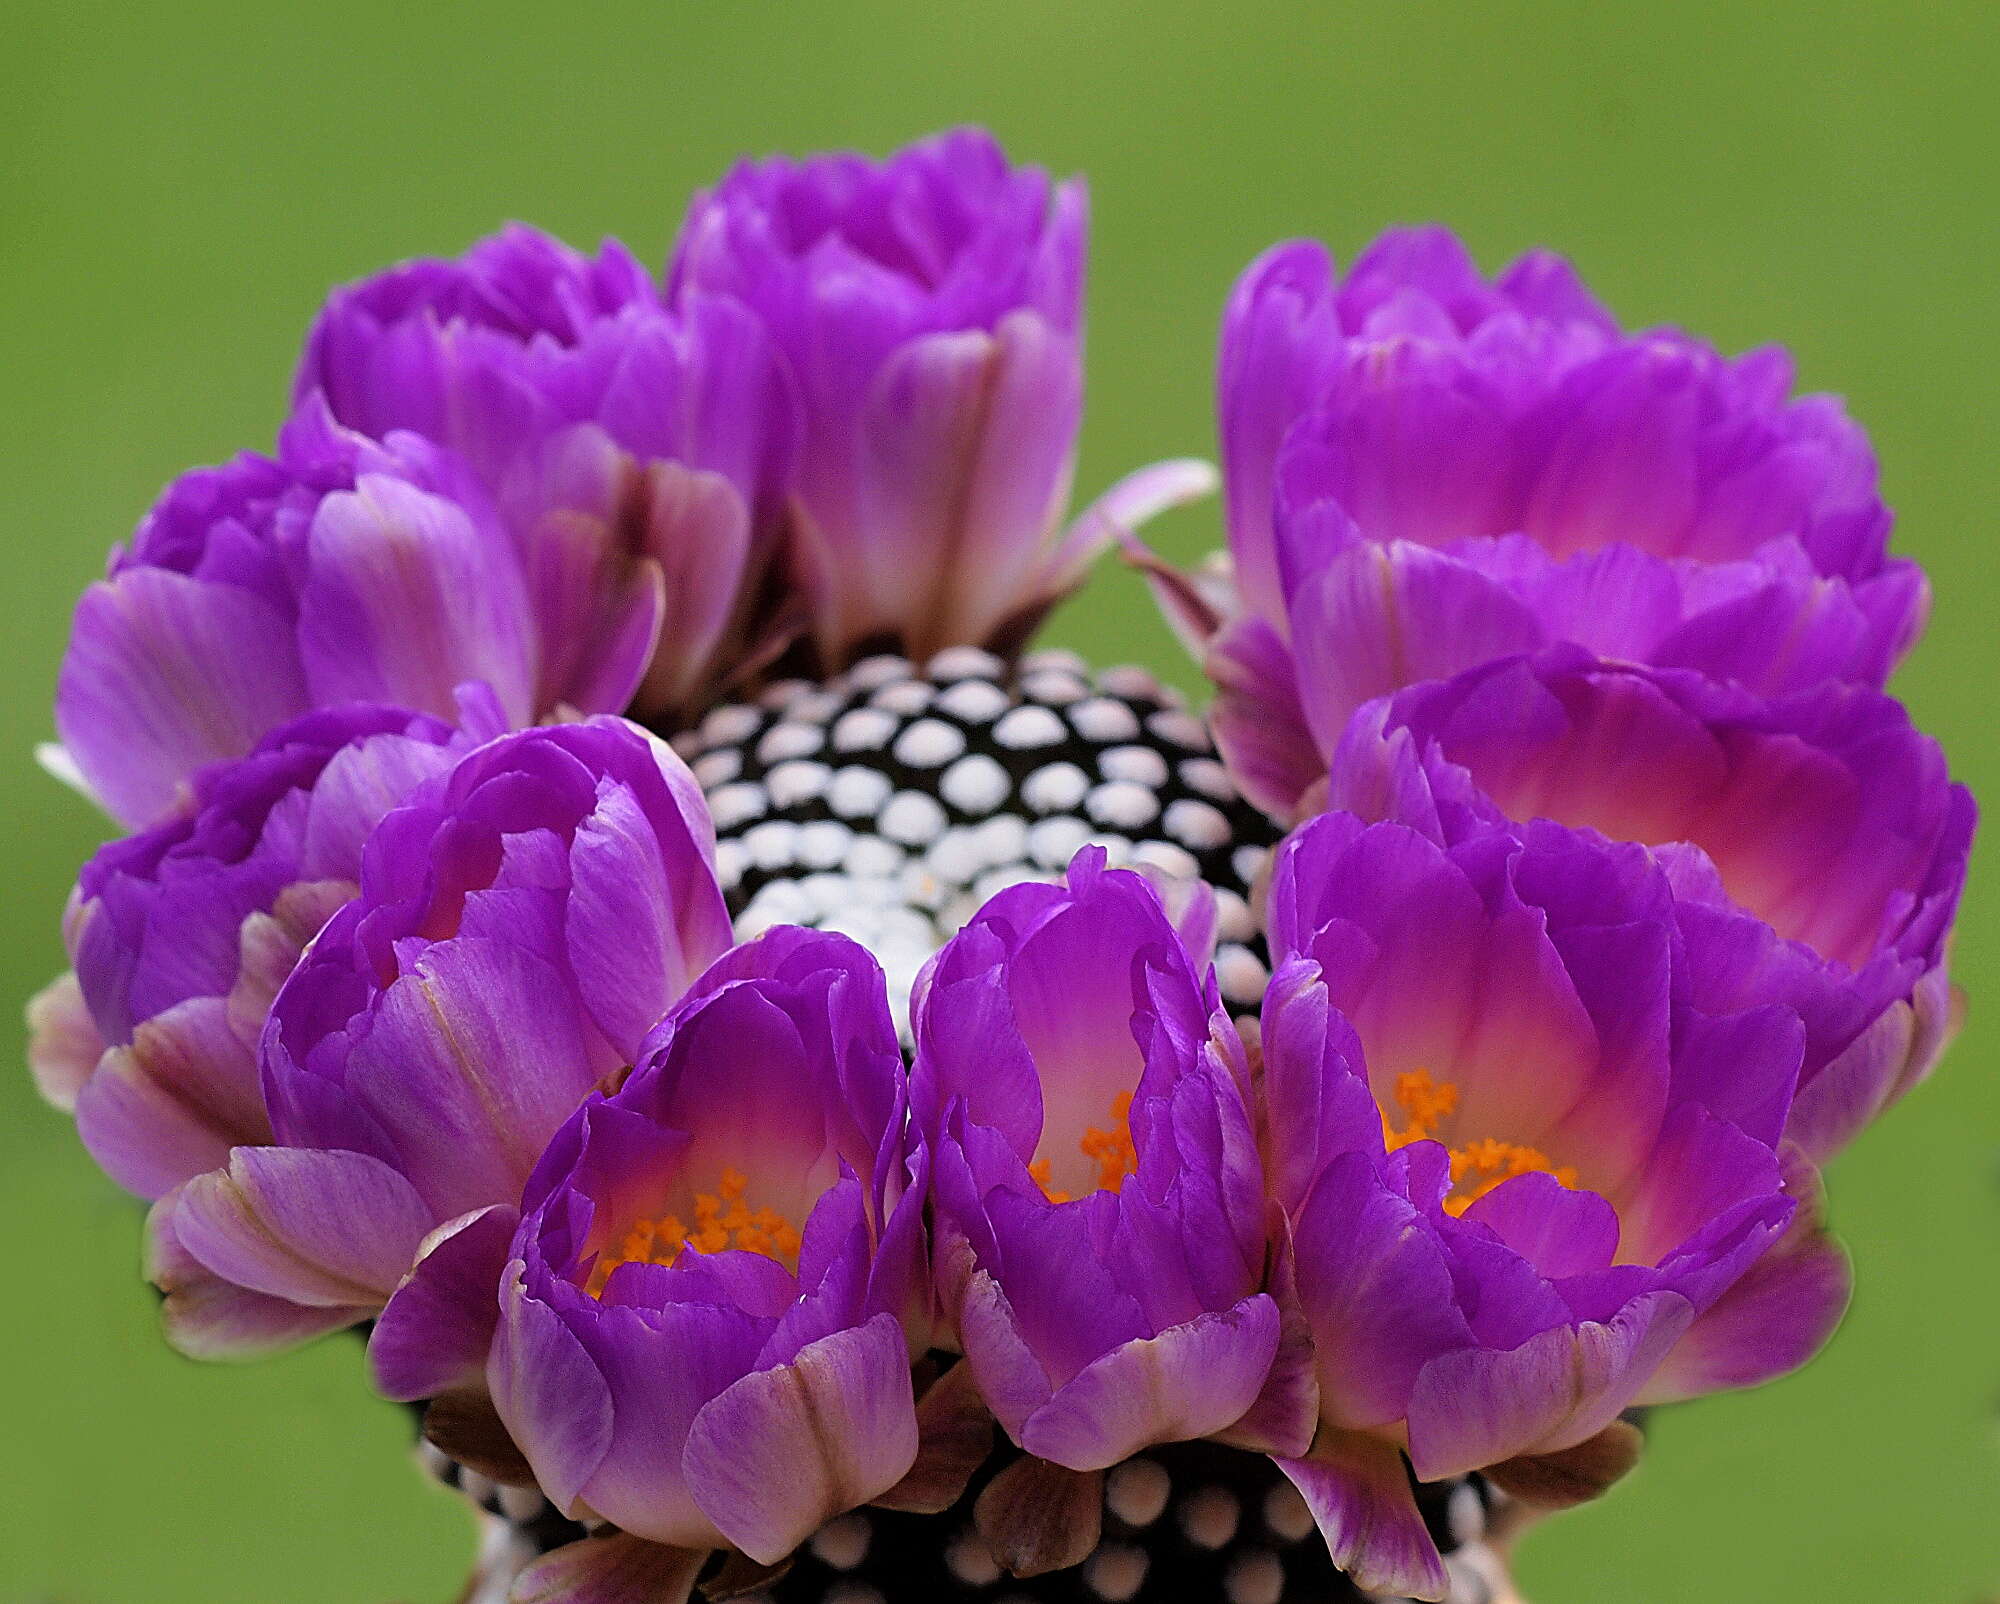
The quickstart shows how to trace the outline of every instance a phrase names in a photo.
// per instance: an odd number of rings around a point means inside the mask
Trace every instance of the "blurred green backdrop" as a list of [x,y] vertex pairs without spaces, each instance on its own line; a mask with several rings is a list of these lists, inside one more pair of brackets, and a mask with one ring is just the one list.
[[[1232,274],[1275,237],[1317,232],[1346,255],[1389,221],[1444,218],[1491,264],[1542,241],[1567,251],[1628,321],[1678,321],[1729,346],[1788,341],[1809,386],[1844,391],[1878,443],[1904,549],[1930,565],[1940,597],[1931,637],[1899,685],[1975,787],[2000,798],[1994,710],[2000,217],[1993,93],[2000,43],[1991,3],[1324,5],[1115,0],[936,5],[317,4],[14,0],[0,52],[0,523],[15,555],[0,594],[9,671],[0,710],[0,795],[14,846],[0,945],[5,997],[20,1000],[58,968],[57,910],[101,823],[32,767],[72,600],[170,474],[271,439],[299,334],[325,287],[412,253],[454,251],[511,215],[588,243],[615,231],[658,260],[689,192],[739,153],[851,144],[878,151],[949,121],[986,120],[1024,157],[1091,176],[1096,217],[1085,491],[1147,457],[1208,449],[1212,328]],[[1944,1072],[1835,1167],[1834,1214],[1858,1260],[1860,1291],[1845,1331],[1808,1372],[1756,1394],[1700,1403],[1660,1420],[1646,1466],[1605,1501],[1530,1538],[1521,1569],[1537,1604],[1792,1600],[1970,1604],[2000,1589],[2000,1486],[1993,1415],[1999,1373],[2000,1105],[1991,1022],[2000,1012],[2000,897],[1974,895],[1957,952],[1974,1019]],[[411,1471],[401,1413],[368,1400],[351,1340],[250,1369],[196,1368],[161,1347],[136,1270],[138,1211],[98,1176],[17,1070],[0,1079],[0,1599],[110,1604],[445,1600],[468,1555],[464,1517]],[[1192,678],[1130,575],[1107,568],[1052,629],[1102,662],[1131,656]],[[1212,509],[1178,515],[1163,540],[1186,557],[1218,539]]]

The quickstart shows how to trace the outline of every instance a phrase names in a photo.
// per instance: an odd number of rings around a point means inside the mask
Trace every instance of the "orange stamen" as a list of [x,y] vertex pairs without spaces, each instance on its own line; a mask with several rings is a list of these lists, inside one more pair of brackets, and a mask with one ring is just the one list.
[[[1459,1145],[1448,1144],[1452,1190],[1442,1206],[1455,1217],[1463,1214],[1473,1203],[1514,1176],[1532,1172],[1550,1173],[1561,1185],[1572,1189],[1579,1184],[1575,1168],[1555,1165],[1546,1154],[1535,1148],[1485,1136]],[[1453,1082],[1436,1080],[1427,1070],[1421,1068],[1399,1075],[1393,1085],[1393,1098],[1405,1121],[1399,1128],[1385,1109],[1381,1114],[1385,1144],[1390,1152],[1419,1140],[1436,1140],[1438,1126],[1458,1109],[1459,1091]]]
[[612,1273],[622,1264],[633,1262],[671,1266],[686,1249],[711,1254],[731,1249],[753,1252],[782,1261],[794,1259],[801,1245],[801,1234],[780,1213],[767,1207],[752,1211],[745,1201],[748,1178],[733,1167],[723,1169],[715,1193],[697,1193],[694,1199],[694,1228],[686,1229],[675,1212],[635,1221],[615,1247],[601,1248],[585,1288],[594,1297],[600,1297]]
[[[1137,1154],[1128,1123],[1134,1094],[1128,1091],[1119,1094],[1110,1106],[1111,1122],[1108,1128],[1088,1127],[1079,1141],[1079,1151],[1097,1167],[1093,1190],[1120,1191],[1126,1177],[1137,1172]],[[1043,1157],[1028,1165],[1030,1175],[1051,1202],[1064,1203],[1073,1200],[1070,1194],[1052,1188],[1052,1161]]]

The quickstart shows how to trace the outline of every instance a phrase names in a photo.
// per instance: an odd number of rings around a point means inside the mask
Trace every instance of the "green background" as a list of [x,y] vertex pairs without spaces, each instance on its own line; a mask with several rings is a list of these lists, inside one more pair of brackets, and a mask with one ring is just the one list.
[[[1459,227],[1490,266],[1538,242],[1565,250],[1628,321],[1682,323],[1730,347],[1788,341],[1808,386],[1844,391],[1877,440],[1904,550],[1929,564],[1940,596],[1931,635],[1899,686],[1975,788],[2000,797],[1993,710],[2000,298],[1993,8],[1984,4],[1294,5],[1134,3],[590,5],[133,4],[16,0],[0,29],[0,518],[7,543],[0,782],[10,847],[0,993],[20,999],[58,968],[57,910],[100,822],[31,767],[73,598],[169,475],[271,439],[301,330],[326,286],[414,253],[454,251],[512,215],[586,243],[616,231],[657,261],[689,191],[739,153],[851,144],[878,151],[953,120],[990,122],[1020,156],[1091,176],[1096,214],[1084,490],[1149,457],[1208,449],[1213,323],[1233,274],[1275,237],[1317,232],[1346,257],[1386,223],[1438,217]],[[1806,1373],[1758,1393],[1696,1404],[1659,1421],[1648,1463],[1612,1496],[1529,1539],[1521,1570],[1537,1604],[1792,1600],[1970,1604],[2000,1588],[1995,1426],[2000,1107],[1990,1021],[2000,1006],[2000,899],[1974,894],[1956,954],[1974,1018],[1944,1072],[1834,1167],[1834,1217],[1858,1259],[1859,1294],[1844,1332]],[[369,1399],[349,1340],[252,1368],[197,1368],[162,1348],[136,1270],[137,1210],[89,1167],[65,1125],[11,1072],[0,1098],[0,1601],[443,1601],[469,1547],[463,1517],[409,1469],[404,1418]],[[1130,575],[1106,568],[1051,632],[1103,662],[1132,657],[1192,678]],[[1177,515],[1163,543],[1187,557],[1218,540],[1212,510]]]

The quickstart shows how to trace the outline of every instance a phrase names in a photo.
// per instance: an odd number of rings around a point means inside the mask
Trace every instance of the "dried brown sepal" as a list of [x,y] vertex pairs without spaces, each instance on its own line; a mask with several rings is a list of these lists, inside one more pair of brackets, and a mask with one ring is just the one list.
[[1545,1509],[1560,1509],[1587,1502],[1603,1494],[1638,1463],[1644,1435],[1628,1421],[1616,1420],[1588,1440],[1551,1454],[1522,1456],[1488,1468],[1484,1473],[1490,1481],[1517,1500]]
[[1103,1508],[1103,1472],[1078,1472],[1026,1454],[1000,1472],[982,1492],[973,1509],[976,1527],[1002,1568],[1017,1577],[1030,1577],[1078,1565],[1097,1547],[1101,1535]]
[[968,1363],[960,1362],[939,1376],[923,1393],[916,1406],[919,1435],[918,1456],[903,1480],[873,1501],[877,1506],[903,1512],[930,1515],[942,1513],[958,1501],[974,1473],[992,1452],[994,1433],[993,1417],[979,1394]]
[[509,1604],[686,1604],[709,1551],[666,1547],[618,1531],[597,1535],[560,1547],[526,1567],[516,1578],[508,1595]]
[[470,1387],[439,1395],[428,1403],[424,1414],[423,1435],[440,1450],[459,1463],[503,1485],[532,1488],[537,1485],[532,1469],[506,1430],[484,1388]]
[[729,1551],[715,1574],[701,1583],[699,1590],[712,1604],[719,1604],[763,1591],[771,1587],[789,1572],[794,1562],[793,1555],[768,1566],[753,1560],[739,1551]]

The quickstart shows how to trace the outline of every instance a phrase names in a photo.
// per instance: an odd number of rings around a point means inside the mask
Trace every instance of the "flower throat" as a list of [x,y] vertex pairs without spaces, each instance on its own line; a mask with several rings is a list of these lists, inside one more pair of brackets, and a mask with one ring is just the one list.
[[[1442,1204],[1446,1212],[1459,1217],[1475,1202],[1514,1176],[1534,1172],[1547,1173],[1568,1189],[1578,1186],[1578,1172],[1571,1166],[1556,1166],[1544,1153],[1534,1147],[1483,1137],[1460,1145],[1448,1145],[1452,1189]],[[1457,1109],[1460,1092],[1455,1082],[1436,1080],[1429,1071],[1421,1068],[1398,1075],[1393,1088],[1394,1100],[1405,1121],[1399,1129],[1386,1110],[1381,1113],[1385,1146],[1392,1152],[1415,1141],[1440,1140],[1434,1133]]]
[[614,1249],[601,1249],[586,1284],[587,1293],[600,1298],[612,1273],[626,1262],[671,1266],[687,1248],[709,1255],[732,1249],[757,1253],[788,1264],[795,1260],[801,1244],[800,1232],[783,1216],[769,1207],[752,1210],[746,1201],[747,1176],[732,1167],[723,1168],[715,1193],[696,1193],[694,1200],[694,1226],[688,1230],[676,1212],[637,1219]]

